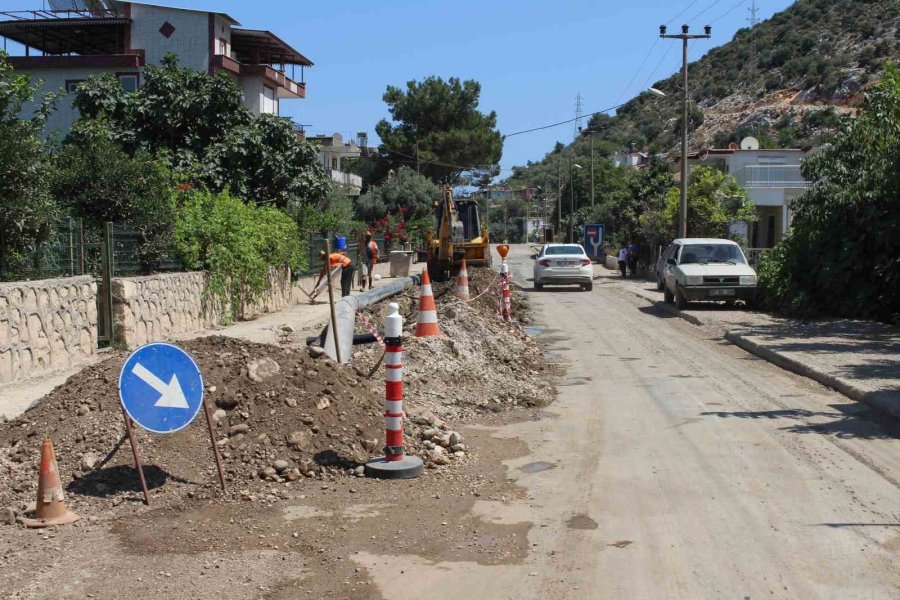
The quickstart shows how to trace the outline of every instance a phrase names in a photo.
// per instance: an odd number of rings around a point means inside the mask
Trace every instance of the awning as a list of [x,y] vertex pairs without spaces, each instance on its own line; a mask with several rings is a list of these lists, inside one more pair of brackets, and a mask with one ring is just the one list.
[[231,45],[237,61],[244,64],[273,64],[313,66],[312,62],[275,35],[268,31],[237,28],[231,28]]
[[0,23],[0,35],[29,47],[54,55],[73,53],[85,55],[94,54],[124,54],[127,29],[130,24],[130,19],[124,18],[102,17],[95,18],[81,17],[79,18],[23,20],[4,21]]

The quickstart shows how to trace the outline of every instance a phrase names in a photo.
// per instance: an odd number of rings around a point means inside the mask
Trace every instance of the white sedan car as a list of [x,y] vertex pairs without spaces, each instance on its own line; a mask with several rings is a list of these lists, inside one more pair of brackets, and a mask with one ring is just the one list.
[[579,285],[584,291],[591,291],[593,284],[593,271],[592,262],[580,244],[569,244],[551,243],[543,246],[539,254],[533,257],[535,260],[533,274],[534,288],[539,291],[546,285]]

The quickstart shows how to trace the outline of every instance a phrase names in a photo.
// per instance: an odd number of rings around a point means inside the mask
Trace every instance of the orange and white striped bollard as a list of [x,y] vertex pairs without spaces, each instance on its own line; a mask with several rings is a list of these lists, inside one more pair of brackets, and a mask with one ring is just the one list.
[[403,320],[397,303],[390,303],[389,313],[385,320],[384,338],[386,350],[385,359],[385,398],[384,411],[386,444],[384,457],[368,462],[365,466],[365,474],[370,477],[386,479],[407,479],[417,477],[424,471],[423,461],[418,457],[405,455],[403,431],[403,372],[402,359],[403,347],[402,342]]

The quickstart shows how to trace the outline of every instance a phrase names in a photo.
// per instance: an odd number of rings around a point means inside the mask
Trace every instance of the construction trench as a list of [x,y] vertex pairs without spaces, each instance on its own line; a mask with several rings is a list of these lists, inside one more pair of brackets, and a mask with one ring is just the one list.
[[[203,416],[178,433],[157,436],[135,427],[151,503],[145,507],[125,430],[116,383],[127,352],[120,352],[74,376],[19,417],[0,426],[0,565],[9,576],[0,581],[2,597],[39,598],[43,593],[30,587],[34,568],[65,577],[67,568],[81,573],[81,583],[59,597],[120,597],[125,591],[105,591],[120,554],[142,557],[133,565],[135,575],[147,571],[140,563],[169,564],[141,577],[167,582],[159,590],[190,589],[195,597],[223,597],[220,585],[197,587],[196,577],[235,560],[247,561],[247,551],[271,550],[280,557],[253,553],[259,563],[289,559],[305,566],[288,578],[228,572],[228,590],[243,585],[305,590],[326,597],[339,588],[341,597],[367,598],[365,570],[346,561],[346,547],[375,553],[389,531],[394,548],[429,553],[456,539],[457,553],[484,561],[510,560],[524,553],[522,532],[495,524],[474,522],[465,507],[481,497],[513,497],[519,492],[508,482],[496,458],[502,447],[516,444],[490,439],[481,426],[532,418],[555,397],[554,372],[539,344],[524,332],[528,307],[520,290],[512,289],[513,324],[503,322],[498,312],[498,276],[493,270],[470,269],[471,302],[455,298],[455,282],[433,284],[441,337],[415,337],[419,288],[415,284],[356,311],[353,335],[369,344],[355,346],[349,364],[341,366],[305,338],[316,338],[322,329],[296,333],[278,347],[222,337],[200,338],[179,344],[193,356],[202,371],[227,488],[220,488]],[[384,453],[385,351],[377,338],[389,303],[397,303],[404,319],[403,366],[406,453],[421,458],[427,468],[420,479],[388,482],[363,478],[364,463]],[[53,440],[67,507],[83,518],[77,524],[32,532],[18,523],[35,503],[41,442],[47,435]],[[473,526],[448,532],[446,524],[453,513]],[[406,516],[399,520],[389,508],[405,506]],[[73,556],[90,557],[91,566],[79,566]]]

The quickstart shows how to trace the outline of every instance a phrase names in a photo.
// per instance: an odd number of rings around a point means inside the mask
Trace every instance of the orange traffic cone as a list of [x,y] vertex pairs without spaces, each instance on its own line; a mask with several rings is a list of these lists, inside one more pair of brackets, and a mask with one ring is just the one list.
[[440,336],[441,334],[437,317],[437,311],[427,267],[423,271],[421,285],[416,331],[416,337],[421,337]]
[[79,516],[68,510],[64,501],[64,496],[52,442],[49,437],[44,439],[42,445],[35,518],[31,519],[21,519],[28,528],[38,528],[75,523],[80,520]]
[[458,277],[456,295],[460,299],[464,301],[469,301],[470,297],[468,281],[467,267],[465,258],[463,258]]

